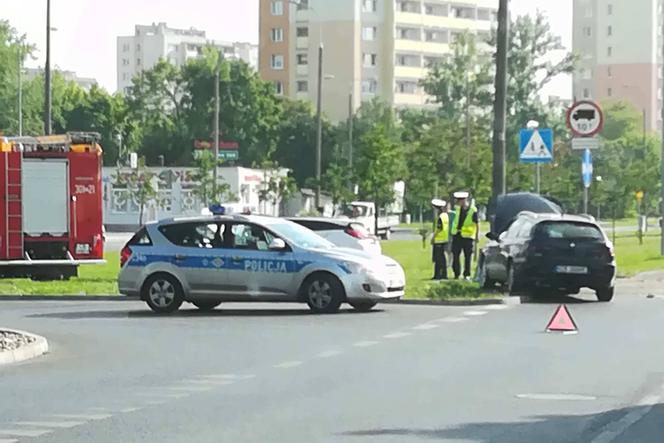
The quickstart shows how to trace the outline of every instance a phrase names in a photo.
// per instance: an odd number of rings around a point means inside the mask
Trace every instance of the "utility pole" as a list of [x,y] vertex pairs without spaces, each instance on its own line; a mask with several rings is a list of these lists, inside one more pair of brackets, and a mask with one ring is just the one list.
[[469,89],[470,83],[469,74],[470,73],[466,72],[466,92],[465,115],[465,126],[466,124],[465,133],[465,140],[467,156],[467,166],[470,167],[471,163],[471,143],[470,138],[471,134],[470,125],[470,93]]
[[[660,254],[664,256],[664,122],[662,128],[662,136],[661,138],[662,146],[660,171],[661,175],[661,185],[660,218],[660,225],[661,231],[660,238]],[[661,47],[663,48],[661,66],[662,72],[664,76],[664,45]],[[662,108],[662,118],[664,118],[664,105]],[[664,33],[664,20],[662,20],[662,27]]]
[[[219,126],[220,110],[220,97],[219,86],[221,65],[223,61],[223,54],[220,49],[219,53],[219,57],[215,71],[215,76],[214,91],[215,97],[214,120],[214,155],[213,186],[213,198],[217,199],[218,175],[218,162],[219,154],[220,132]],[[220,202],[210,202],[213,203],[222,203]]]
[[18,94],[17,101],[18,111],[17,109],[18,117],[18,136],[23,136],[23,126],[22,103],[22,80],[23,58],[24,46],[21,40],[18,53],[18,71],[17,80]]
[[52,105],[51,90],[51,73],[50,50],[50,35],[51,31],[50,20],[50,0],[47,0],[46,23],[46,51],[45,74],[45,91],[44,114],[44,129],[45,135],[50,135],[52,131],[52,124],[51,109]]
[[498,196],[506,192],[505,177],[505,151],[506,137],[505,133],[506,117],[507,70],[508,25],[508,0],[500,0],[498,14],[497,46],[494,113],[493,145],[492,192],[492,196],[494,203]]
[[316,177],[316,185],[315,200],[316,210],[319,210],[320,206],[321,182],[321,168],[322,146],[322,93],[323,71],[323,56],[324,50],[322,41],[321,40],[318,51],[318,72],[317,79],[318,77],[317,94],[317,111],[316,118],[317,122],[316,145],[316,165],[315,169]]
[[352,88],[349,94],[349,105],[348,126],[349,156],[348,160],[349,172],[353,173],[352,172],[353,164],[353,145],[354,117],[353,94]]

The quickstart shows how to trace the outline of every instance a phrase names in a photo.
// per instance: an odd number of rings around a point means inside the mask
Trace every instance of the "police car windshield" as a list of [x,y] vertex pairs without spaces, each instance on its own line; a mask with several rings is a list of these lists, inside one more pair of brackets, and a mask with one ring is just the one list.
[[281,221],[276,223],[271,223],[269,226],[270,229],[280,236],[301,248],[312,249],[326,249],[333,248],[334,244],[326,240],[307,228],[292,222],[285,221]]

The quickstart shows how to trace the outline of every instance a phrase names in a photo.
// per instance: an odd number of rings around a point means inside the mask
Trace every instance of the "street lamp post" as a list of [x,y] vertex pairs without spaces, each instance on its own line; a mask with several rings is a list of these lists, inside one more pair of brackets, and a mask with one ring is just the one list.
[[[540,195],[541,183],[541,164],[538,162],[536,165],[536,193]],[[526,125],[528,129],[530,129],[537,130],[539,126],[539,122],[534,120],[530,120]]]
[[324,48],[321,40],[318,51],[317,98],[317,107],[316,118],[317,122],[316,143],[316,185],[315,200],[316,210],[320,210],[321,179],[322,159],[322,93],[323,71],[323,62]]
[[51,110],[52,106],[51,87],[51,73],[50,50],[50,35],[51,31],[50,20],[50,0],[47,0],[46,19],[46,50],[45,73],[45,79],[44,92],[45,96],[44,107],[44,129],[45,135],[50,135],[52,131],[52,121]]
[[494,118],[493,138],[492,140],[493,148],[493,157],[492,176],[493,180],[492,191],[494,204],[498,196],[506,192],[505,175],[505,152],[506,136],[505,132],[506,120],[507,67],[507,52],[509,27],[508,14],[509,0],[500,0],[498,14],[495,89]]
[[[215,78],[214,91],[215,97],[214,120],[214,161],[212,194],[214,199],[217,199],[218,176],[218,167],[220,135],[219,121],[220,115],[220,94],[219,87],[221,66],[223,62],[223,53],[221,49],[219,52],[219,57],[215,71]],[[219,202],[207,202],[210,203],[221,203]]]
[[22,78],[23,62],[23,58],[24,48],[22,40],[20,43],[18,54],[18,63],[17,86],[18,89],[17,94],[18,133],[19,137],[23,135],[23,121],[22,98]]

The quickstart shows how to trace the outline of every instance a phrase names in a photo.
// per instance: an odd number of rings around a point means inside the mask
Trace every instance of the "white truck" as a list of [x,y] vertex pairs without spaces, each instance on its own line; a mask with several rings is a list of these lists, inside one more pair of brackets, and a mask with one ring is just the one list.
[[398,214],[393,215],[389,214],[381,215],[379,210],[378,216],[376,221],[376,208],[374,202],[356,201],[345,206],[343,212],[343,216],[337,218],[346,218],[364,225],[371,235],[379,236],[382,239],[389,240],[392,229],[398,226],[400,222],[400,218]]

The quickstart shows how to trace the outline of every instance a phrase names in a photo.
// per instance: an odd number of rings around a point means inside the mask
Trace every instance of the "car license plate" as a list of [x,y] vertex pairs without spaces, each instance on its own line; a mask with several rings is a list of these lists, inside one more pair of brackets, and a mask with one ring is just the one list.
[[88,244],[76,244],[76,254],[89,254],[90,252],[90,245]]
[[572,274],[588,274],[588,268],[583,266],[556,266],[555,271],[557,272],[555,273]]
[[399,288],[404,286],[403,282],[400,280],[391,280],[390,283],[389,287],[392,288]]

